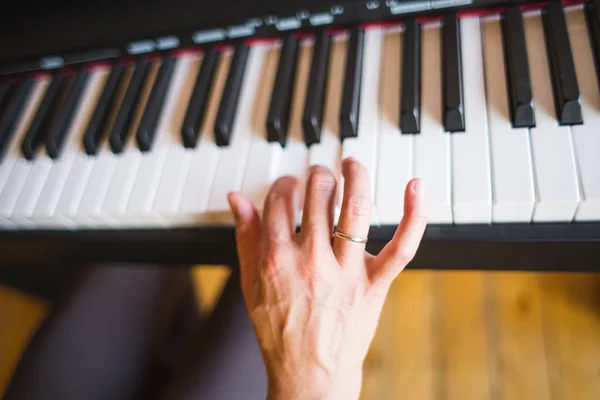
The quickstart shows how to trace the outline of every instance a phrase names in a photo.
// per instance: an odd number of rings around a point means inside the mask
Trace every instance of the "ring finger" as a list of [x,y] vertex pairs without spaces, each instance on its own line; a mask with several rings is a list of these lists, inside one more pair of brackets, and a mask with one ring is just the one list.
[[[372,211],[372,204],[370,184],[368,173],[365,167],[353,159],[348,159],[344,161],[342,168],[342,173],[344,177],[344,193],[341,211],[337,228],[337,232],[356,238],[366,239],[369,231]],[[363,259],[366,243],[358,243],[348,239],[344,239],[334,236],[333,248],[338,260],[342,265],[346,265],[352,260]]]

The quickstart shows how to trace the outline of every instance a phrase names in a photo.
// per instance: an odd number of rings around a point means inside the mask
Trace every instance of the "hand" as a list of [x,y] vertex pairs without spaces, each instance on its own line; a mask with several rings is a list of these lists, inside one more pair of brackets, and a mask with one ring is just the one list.
[[[250,317],[255,328],[268,373],[270,399],[323,399],[350,400],[359,398],[362,379],[362,365],[375,332],[381,310],[391,283],[415,255],[427,222],[424,189],[420,180],[414,179],[407,186],[405,194],[404,217],[391,242],[375,257],[365,252],[365,245],[332,237],[337,183],[332,173],[324,167],[316,166],[311,168],[307,183],[301,232],[295,233],[295,208],[297,180],[290,177],[281,178],[273,184],[265,203],[263,220],[249,201],[238,193],[230,193],[229,199],[236,221],[236,236],[241,272],[242,288]],[[344,195],[338,228],[342,232],[355,236],[367,237],[373,209],[367,170],[355,160],[344,160],[342,171],[345,180]]]

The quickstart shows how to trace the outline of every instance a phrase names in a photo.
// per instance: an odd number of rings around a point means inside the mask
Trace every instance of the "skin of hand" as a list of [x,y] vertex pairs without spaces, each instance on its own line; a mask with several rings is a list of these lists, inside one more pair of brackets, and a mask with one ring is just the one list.
[[[359,399],[362,381],[362,365],[374,335],[385,299],[391,283],[413,258],[417,250],[427,223],[425,187],[418,178],[409,182],[405,190],[404,216],[393,238],[377,256],[368,254],[363,244],[332,237],[333,231],[337,181],[326,167],[313,166],[308,177],[300,232],[296,233],[295,212],[298,199],[298,182],[292,177],[282,177],[273,184],[266,199],[262,218],[250,201],[238,193],[229,193],[229,200],[236,222],[236,238],[241,271],[242,289],[250,317],[255,329],[267,369],[269,385],[268,399],[311,399],[344,400]],[[343,161],[344,196],[337,228],[342,232],[359,237],[368,237],[373,207],[368,173],[364,166],[351,158]]]

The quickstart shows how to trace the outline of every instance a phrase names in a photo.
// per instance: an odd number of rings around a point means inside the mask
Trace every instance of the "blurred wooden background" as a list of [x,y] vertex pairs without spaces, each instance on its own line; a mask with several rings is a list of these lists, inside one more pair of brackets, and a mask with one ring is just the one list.
[[[499,272],[441,272],[405,271],[395,282],[389,294],[375,339],[365,363],[362,400],[443,400],[535,400],[539,399],[566,400],[600,400],[600,275]],[[23,349],[32,333],[48,311],[48,305],[41,301],[0,285],[0,398]],[[194,271],[195,281],[200,290],[200,306],[206,311],[212,308],[228,275],[228,270],[218,267],[201,267]]]

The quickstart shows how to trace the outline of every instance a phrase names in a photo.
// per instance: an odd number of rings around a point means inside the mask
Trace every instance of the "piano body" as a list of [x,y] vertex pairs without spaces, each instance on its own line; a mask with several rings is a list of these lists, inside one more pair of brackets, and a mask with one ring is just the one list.
[[175,1],[165,2],[55,2],[34,10],[24,5],[1,17],[0,63],[0,263],[17,268],[34,265],[69,265],[99,262],[219,263],[235,265],[235,245],[226,196],[232,189],[245,193],[259,208],[272,181],[290,173],[302,181],[310,164],[326,164],[338,177],[341,159],[353,155],[370,171],[375,209],[368,250],[376,252],[389,240],[402,216],[403,187],[415,175],[428,184],[430,224],[412,268],[443,268],[591,271],[600,270],[600,0],[531,2],[499,0],[244,1]]

